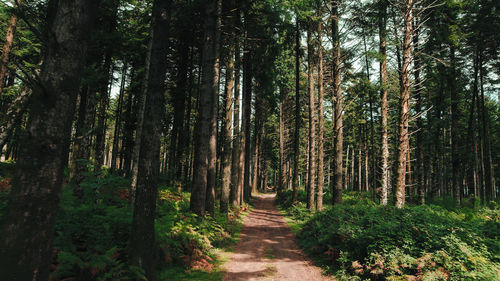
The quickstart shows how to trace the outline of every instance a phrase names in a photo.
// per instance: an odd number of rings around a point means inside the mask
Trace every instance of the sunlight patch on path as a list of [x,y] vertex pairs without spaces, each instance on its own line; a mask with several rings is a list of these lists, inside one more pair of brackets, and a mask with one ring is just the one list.
[[326,277],[321,274],[321,269],[313,265],[298,248],[294,240],[294,236],[282,216],[273,204],[274,200],[274,195],[268,195],[264,194],[256,197],[255,207],[245,220],[241,234],[241,238],[230,261],[225,266],[227,273],[223,280],[230,281],[245,281],[249,280],[274,281],[289,280],[310,281],[333,280]]

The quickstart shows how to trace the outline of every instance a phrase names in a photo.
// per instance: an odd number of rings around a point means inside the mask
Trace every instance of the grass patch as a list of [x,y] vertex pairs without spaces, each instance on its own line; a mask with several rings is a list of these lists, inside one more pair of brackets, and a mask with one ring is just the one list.
[[273,250],[268,248],[266,249],[265,250],[265,258],[270,259],[275,259],[275,255],[273,254]]
[[265,265],[265,269],[263,273],[264,277],[272,277],[276,275],[277,271],[277,269],[275,265],[267,264]]
[[295,236],[299,233],[302,224],[299,222],[295,220],[288,214],[286,209],[284,209],[280,206],[278,206],[278,209],[283,216],[285,221],[290,228],[292,232]]

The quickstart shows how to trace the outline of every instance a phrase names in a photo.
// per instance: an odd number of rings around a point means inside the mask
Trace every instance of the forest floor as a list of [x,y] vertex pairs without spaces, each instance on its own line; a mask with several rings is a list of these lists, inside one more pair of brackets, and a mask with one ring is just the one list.
[[264,280],[268,281],[283,280],[298,280],[302,281],[311,280],[332,280],[327,277],[322,275],[320,268],[313,265],[311,261],[300,251],[294,240],[295,238],[290,228],[285,221],[283,217],[274,205],[274,195],[265,194],[255,196],[254,208],[245,219],[239,241],[229,262],[225,264],[226,274],[224,280],[230,281],[245,280]]

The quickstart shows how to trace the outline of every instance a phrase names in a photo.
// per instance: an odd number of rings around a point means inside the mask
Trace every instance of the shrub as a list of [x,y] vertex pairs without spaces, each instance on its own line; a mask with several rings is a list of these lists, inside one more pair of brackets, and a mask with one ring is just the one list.
[[392,207],[376,206],[372,204],[359,203],[352,205],[342,204],[316,214],[304,224],[298,236],[299,244],[313,255],[318,256],[340,279],[353,277],[368,278],[372,280],[404,280],[417,278],[412,280],[498,280],[500,273],[498,261],[498,232],[494,232],[499,225],[492,219],[488,221],[479,216],[466,220],[463,214],[458,214],[436,206],[422,206],[399,209]]
[[299,223],[302,223],[306,221],[312,217],[312,215],[309,209],[307,209],[306,204],[302,202],[299,202],[295,205],[293,205],[286,209],[285,208],[286,215],[290,217],[295,221]]
[[140,279],[141,273],[128,265],[127,252],[132,216],[132,210],[127,201],[120,198],[115,191],[124,183],[124,179],[114,176],[109,176],[101,178],[89,176],[81,183],[85,190],[83,199],[77,201],[74,197],[70,186],[66,186],[63,190],[60,209],[56,223],[56,235],[54,243],[54,252],[53,271],[51,275],[51,280],[60,280],[71,278],[78,280],[135,280]]
[[196,215],[190,213],[189,208],[188,193],[181,194],[177,191],[169,190],[162,190],[160,193],[160,202],[158,210],[158,218],[156,222],[156,228],[158,240],[161,250],[161,256],[163,261],[168,265],[180,265],[187,269],[211,269],[214,256],[214,247],[220,247],[227,246],[232,239],[231,235],[236,231],[239,224],[239,212],[231,212],[228,216],[217,212],[214,218],[207,216],[202,219]]

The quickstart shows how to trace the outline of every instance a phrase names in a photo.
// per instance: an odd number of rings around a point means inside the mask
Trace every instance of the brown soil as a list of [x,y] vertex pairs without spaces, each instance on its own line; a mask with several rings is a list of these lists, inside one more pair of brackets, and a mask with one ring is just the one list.
[[225,265],[227,272],[224,280],[229,281],[246,280],[264,280],[268,281],[281,280],[310,281],[332,280],[322,275],[321,269],[313,265],[298,248],[294,240],[295,237],[279,212],[273,204],[274,196],[270,195],[261,195],[256,197],[255,207],[245,220],[241,234],[241,238],[236,247],[235,252],[232,256],[231,261]]

